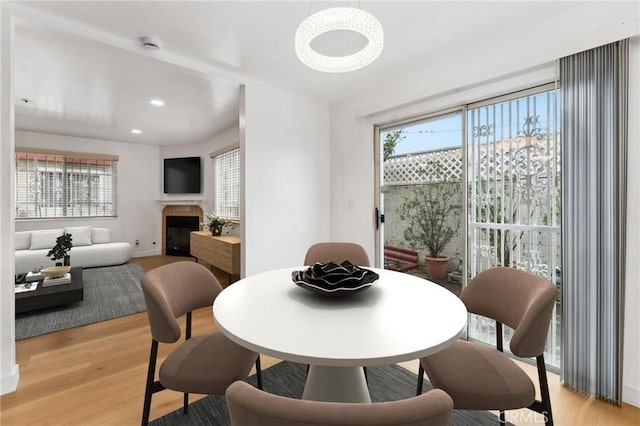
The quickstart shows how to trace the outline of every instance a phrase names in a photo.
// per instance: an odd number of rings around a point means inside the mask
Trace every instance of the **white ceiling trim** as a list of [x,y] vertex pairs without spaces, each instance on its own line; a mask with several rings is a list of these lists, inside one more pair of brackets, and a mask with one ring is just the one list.
[[[483,89],[481,98],[491,97],[500,95],[505,93],[487,91],[492,85],[509,81],[516,81],[513,85],[506,85],[510,91],[517,91],[528,87],[535,86],[551,82],[557,77],[555,62],[549,62],[528,69],[515,71],[508,74],[503,74],[465,85],[452,88],[438,92],[431,93],[421,97],[393,105],[375,107],[358,109],[356,111],[356,118],[361,119],[370,119],[382,116],[391,113],[411,108],[417,105],[429,102],[440,101],[439,104],[451,97],[461,93],[466,93],[467,97],[464,104],[482,100],[479,98],[474,98],[472,94],[477,92],[477,89]],[[452,105],[447,104],[446,108],[452,107],[461,105],[459,100],[456,105]],[[505,84],[498,84],[501,86],[505,86]]]

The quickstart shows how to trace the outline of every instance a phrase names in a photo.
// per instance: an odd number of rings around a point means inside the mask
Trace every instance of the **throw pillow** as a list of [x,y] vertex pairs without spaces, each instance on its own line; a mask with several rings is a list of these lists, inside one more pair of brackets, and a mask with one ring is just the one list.
[[109,243],[111,242],[110,237],[109,229],[107,228],[94,228],[96,227],[92,228],[92,242],[95,244],[100,244]]
[[27,250],[30,248],[31,242],[31,231],[24,231],[20,232],[16,232],[15,235],[15,250]]
[[72,235],[72,243],[74,247],[79,246],[83,246],[92,245],[92,240],[91,238],[92,234],[90,226],[79,226],[77,227],[65,227],[65,232]]
[[53,248],[55,246],[57,237],[62,236],[64,229],[54,229],[56,230],[51,230],[31,231],[31,239],[30,250],[49,249]]

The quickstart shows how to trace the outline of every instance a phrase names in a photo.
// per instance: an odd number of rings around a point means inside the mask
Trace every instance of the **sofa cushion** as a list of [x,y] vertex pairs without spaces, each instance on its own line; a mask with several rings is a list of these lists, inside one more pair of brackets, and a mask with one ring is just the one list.
[[84,246],[92,244],[92,231],[90,226],[79,226],[75,227],[65,227],[65,232],[72,235],[72,242],[73,246]]
[[73,247],[70,251],[71,266],[92,267],[123,264],[131,258],[132,248],[130,244],[125,242],[112,242],[114,243],[96,244],[88,246]]
[[93,229],[92,227],[92,233],[91,237],[93,244],[100,244],[109,243],[111,242],[109,229],[107,228],[98,228],[94,227]]
[[31,239],[30,250],[49,249],[54,247],[56,243],[56,239],[63,234],[63,229],[57,229],[53,230],[47,230],[31,231]]
[[29,250],[31,243],[31,231],[22,231],[15,233],[15,250]]
[[56,263],[46,256],[49,250],[50,249],[43,249],[39,250],[19,250],[15,251],[15,274],[22,274],[34,269],[43,267],[52,266]]

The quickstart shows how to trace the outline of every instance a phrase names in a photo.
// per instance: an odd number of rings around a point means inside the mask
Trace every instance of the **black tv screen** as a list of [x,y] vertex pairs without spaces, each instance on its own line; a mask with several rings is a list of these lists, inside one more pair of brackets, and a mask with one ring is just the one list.
[[183,158],[170,158],[164,159],[164,193],[171,194],[201,193],[201,157],[185,157]]

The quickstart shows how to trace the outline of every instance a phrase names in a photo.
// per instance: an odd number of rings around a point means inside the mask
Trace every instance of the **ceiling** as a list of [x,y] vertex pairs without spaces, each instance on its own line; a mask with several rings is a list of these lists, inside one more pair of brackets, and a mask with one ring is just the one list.
[[[16,129],[89,138],[148,144],[160,146],[201,142],[237,124],[239,84],[221,79],[214,79],[141,55],[59,32],[21,25],[16,28],[15,49],[15,71]],[[151,99],[160,99],[166,103],[162,107],[150,105]],[[141,130],[141,134],[132,134],[131,129]]]
[[[528,42],[536,39],[536,31],[545,32],[545,36],[562,35],[563,25],[553,18],[570,15],[580,20],[581,9],[600,7],[602,23],[619,20],[638,10],[637,3],[551,2],[440,2],[360,1],[361,6],[380,20],[385,32],[385,47],[380,57],[365,69],[343,74],[325,74],[309,69],[298,60],[294,52],[293,40],[297,26],[311,13],[328,7],[345,6],[350,2],[299,1],[119,2],[64,2],[50,1],[21,3],[22,7],[57,18],[61,22],[75,22],[118,40],[136,41],[142,36],[155,36],[162,42],[162,51],[224,71],[224,75],[240,76],[235,82],[199,74],[156,60],[147,51],[109,47],[101,43],[25,25],[16,31],[16,98],[33,98],[34,102],[21,105],[18,100],[16,123],[21,128],[105,139],[163,145],[200,141],[238,123],[238,85],[243,76],[262,81],[334,104],[371,88],[381,87],[388,79],[435,62],[442,63],[449,57],[477,51],[500,52],[507,33]],[[362,41],[342,32],[336,32],[318,38],[316,48],[324,53],[345,54],[352,45],[355,51]],[[149,107],[148,98],[157,97],[166,98],[167,105],[161,109]],[[142,135],[131,135],[131,127],[142,128]]]

